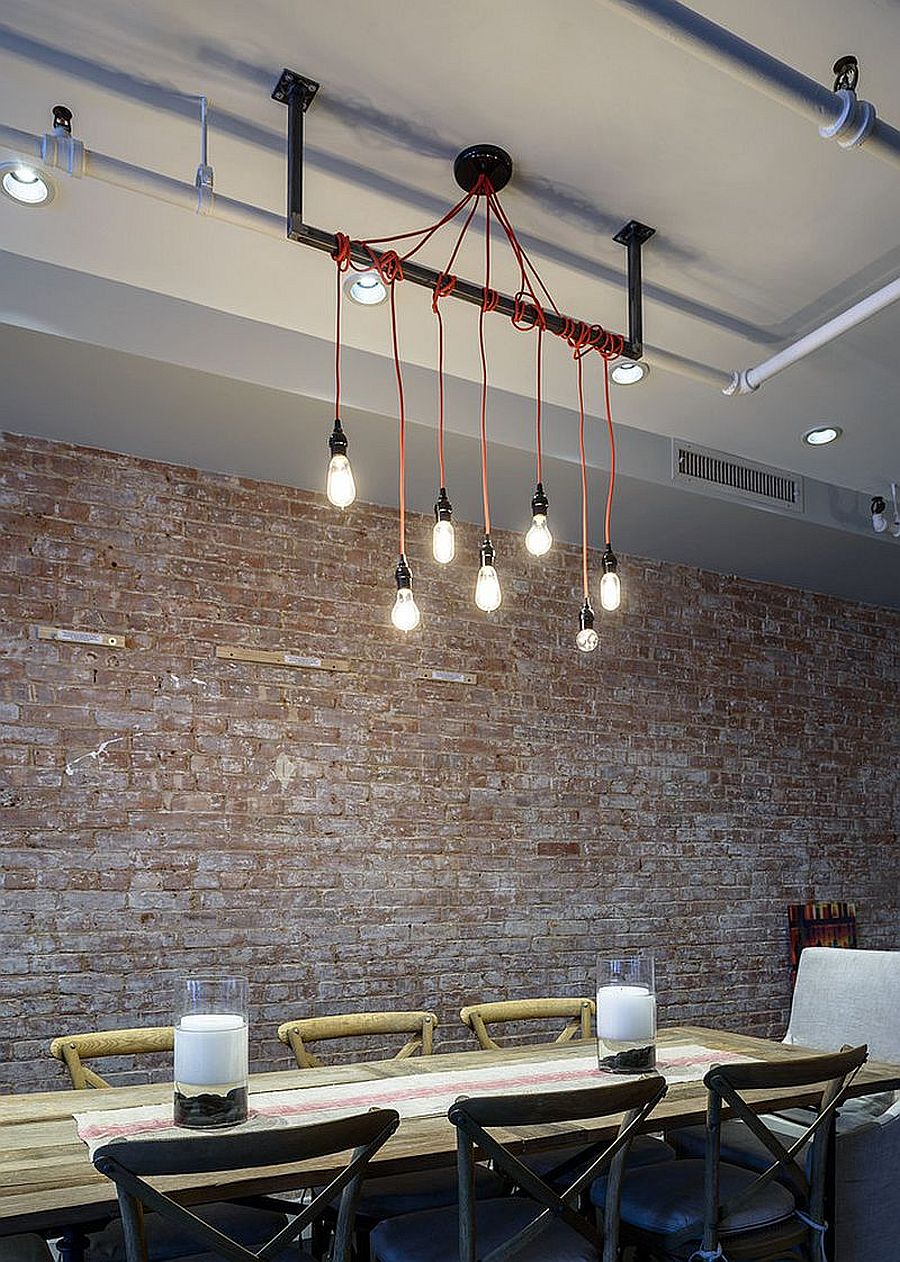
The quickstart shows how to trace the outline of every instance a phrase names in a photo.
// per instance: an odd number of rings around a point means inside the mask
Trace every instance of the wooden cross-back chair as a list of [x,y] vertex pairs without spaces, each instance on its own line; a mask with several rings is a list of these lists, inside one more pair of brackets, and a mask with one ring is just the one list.
[[174,1027],[148,1027],[110,1030],[70,1035],[53,1039],[49,1048],[51,1054],[66,1064],[74,1089],[107,1088],[112,1085],[93,1069],[83,1063],[85,1059],[93,1059],[172,1052],[174,1047]]
[[567,1023],[552,1042],[566,1043],[576,1039],[589,1039],[592,1035],[592,1020],[595,1010],[595,1001],[585,997],[568,998],[542,998],[488,1002],[463,1007],[460,1012],[461,1021],[475,1034],[482,1049],[500,1050],[500,1046],[489,1033],[489,1026],[515,1022],[563,1019]]
[[[648,1168],[641,1184],[631,1175],[626,1176],[622,1201],[622,1220],[629,1225],[629,1240],[655,1258],[683,1258],[693,1251],[702,1259],[728,1258],[772,1262],[802,1248],[809,1259],[825,1257],[824,1237],[829,1226],[824,1217],[826,1171],[836,1112],[853,1078],[867,1059],[867,1047],[861,1046],[840,1052],[779,1063],[759,1062],[714,1066],[703,1080],[708,1089],[706,1153],[704,1159],[670,1162],[672,1169]],[[743,1096],[746,1091],[809,1087],[818,1107],[810,1125],[787,1147]],[[721,1161],[720,1153],[722,1107],[741,1120],[771,1155],[771,1165],[758,1172]]]
[[431,1055],[433,1051],[433,1035],[439,1020],[433,1012],[421,1010],[390,1012],[362,1012],[331,1016],[299,1019],[286,1022],[279,1026],[277,1033],[281,1042],[290,1045],[300,1069],[321,1067],[322,1063],[309,1049],[308,1044],[318,1041],[348,1039],[387,1034],[406,1034],[411,1036],[395,1054],[396,1059],[408,1058],[416,1054]]
[[[206,1252],[192,1254],[192,1262],[213,1262],[221,1257],[229,1262],[298,1262],[310,1256],[298,1252],[297,1242],[302,1232],[319,1218],[336,1196],[341,1198],[331,1262],[350,1262],[354,1208],[369,1162],[400,1124],[395,1110],[373,1110],[368,1113],[317,1124],[243,1134],[148,1140],[114,1141],[98,1149],[92,1158],[96,1170],[115,1182],[122,1221],[127,1262],[149,1262],[143,1209],[154,1211]],[[227,1236],[146,1181],[157,1176],[214,1174],[280,1166],[285,1167],[353,1150],[348,1163],[302,1209],[256,1252]],[[277,1189],[284,1180],[284,1172],[271,1174],[272,1188]]]
[[[437,1256],[432,1250],[422,1251],[423,1240],[450,1240],[458,1232],[460,1262],[506,1262],[525,1249],[527,1258],[580,1257],[594,1249],[604,1262],[618,1262],[618,1194],[630,1142],[667,1089],[662,1077],[653,1075],[641,1079],[575,1091],[463,1098],[455,1102],[447,1115],[457,1129],[459,1207],[401,1218],[379,1224],[372,1233],[372,1249],[377,1262],[415,1262],[423,1256]],[[504,1146],[518,1130],[589,1120],[593,1126],[608,1119],[604,1137],[598,1140],[587,1127],[573,1156],[553,1173],[566,1175],[562,1183],[550,1184]],[[496,1170],[524,1193],[479,1201],[474,1194],[475,1153],[488,1157]],[[591,1211],[585,1212],[583,1192],[594,1180],[605,1175],[609,1193],[601,1231]]]

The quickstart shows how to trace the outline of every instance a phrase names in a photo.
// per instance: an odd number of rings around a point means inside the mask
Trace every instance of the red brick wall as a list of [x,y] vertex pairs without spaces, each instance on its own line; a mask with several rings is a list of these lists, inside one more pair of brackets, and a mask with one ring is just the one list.
[[[572,645],[579,584],[576,552],[556,549],[563,580],[551,591],[545,569],[510,535],[496,538],[506,600],[498,616],[482,616],[471,602],[478,531],[464,527],[456,565],[440,572],[428,556],[429,521],[413,518],[409,545],[424,621],[406,643],[390,624],[395,512],[362,504],[343,516],[311,493],[12,436],[0,448],[5,648],[0,692],[2,863],[0,939],[0,1089],[42,1088],[64,1080],[44,1051],[51,1035],[103,1025],[167,1022],[171,974],[226,965],[251,977],[256,1064],[287,1063],[272,1030],[289,1015],[420,1004],[438,1010],[442,1045],[461,1041],[454,1014],[465,1000],[590,990],[597,948],[654,947],[659,954],[662,1017],[764,1033],[782,1030],[787,999],[786,902],[819,896],[858,901],[862,946],[898,947],[896,865],[897,614],[650,561],[624,558],[625,607],[603,622],[601,650],[585,658]],[[336,674],[216,661],[217,642],[350,657],[352,673]],[[97,649],[37,641],[36,623],[127,632],[126,650]],[[474,671],[476,687],[416,681],[418,666]],[[83,757],[109,738],[123,738],[98,759]]]

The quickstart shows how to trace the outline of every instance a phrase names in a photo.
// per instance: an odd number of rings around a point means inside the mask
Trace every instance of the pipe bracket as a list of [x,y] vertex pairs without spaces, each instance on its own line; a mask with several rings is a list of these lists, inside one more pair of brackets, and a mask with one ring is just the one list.
[[835,139],[842,148],[851,148],[862,144],[868,136],[874,125],[876,115],[874,106],[866,101],[860,101],[852,90],[842,88],[835,92],[838,108],[837,116],[831,123],[821,125],[818,130],[822,139]]
[[75,178],[81,178],[85,171],[85,155],[84,144],[60,128],[51,133],[45,133],[41,140],[41,160],[47,165],[62,170]]
[[733,397],[739,395],[744,395],[752,393],[759,389],[759,383],[754,384],[749,380],[747,371],[733,371],[731,380],[728,385],[722,388],[722,394],[728,397]]

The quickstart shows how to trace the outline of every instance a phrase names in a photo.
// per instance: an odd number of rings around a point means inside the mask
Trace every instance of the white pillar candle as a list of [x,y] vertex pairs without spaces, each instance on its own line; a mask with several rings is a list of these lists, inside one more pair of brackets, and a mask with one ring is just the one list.
[[248,1028],[241,1014],[191,1014],[182,1016],[175,1030],[174,1048],[175,1080],[178,1084],[193,1086],[233,1085],[246,1083],[248,1073]]
[[655,1037],[655,998],[646,987],[633,985],[611,985],[598,988],[597,995],[597,1020],[598,1036],[601,1040],[624,1042],[637,1042],[651,1040]]

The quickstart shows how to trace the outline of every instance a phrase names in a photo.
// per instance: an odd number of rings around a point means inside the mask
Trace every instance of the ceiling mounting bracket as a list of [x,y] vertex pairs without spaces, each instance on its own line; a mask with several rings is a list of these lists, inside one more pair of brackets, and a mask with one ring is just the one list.
[[[317,82],[287,68],[282,71],[271,97],[287,107],[287,236],[295,242],[334,255],[338,245],[337,234],[306,224],[303,219],[303,139],[304,115],[320,87]],[[628,304],[628,334],[614,334],[621,339],[623,357],[633,360],[640,359],[643,353],[641,250],[643,246],[655,233],[655,229],[631,219],[612,239],[626,248]],[[473,188],[479,174],[489,175],[495,192],[506,186],[513,174],[513,161],[508,153],[497,145],[479,144],[468,147],[457,156],[454,165],[454,178],[467,192]],[[409,260],[403,263],[404,279],[433,292],[441,280],[440,273]],[[487,298],[483,286],[457,277],[456,283],[449,297],[482,306]],[[510,318],[521,310],[514,296],[502,294],[492,296],[492,309]],[[354,241],[350,241],[350,257],[360,270],[372,268],[373,253]],[[567,317],[556,311],[544,309],[544,326],[552,333],[564,333]]]

